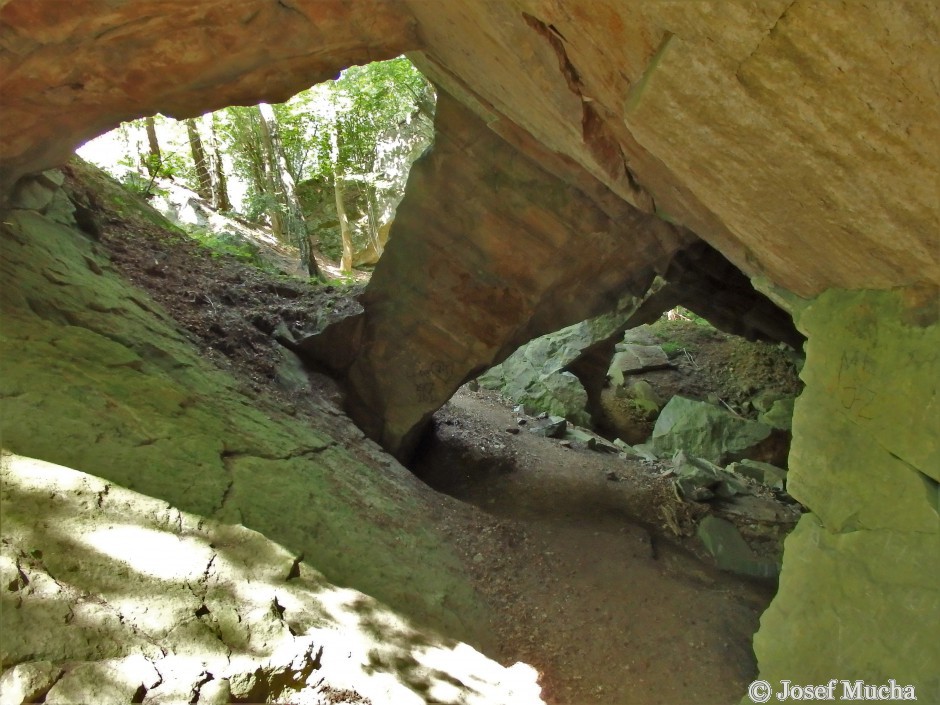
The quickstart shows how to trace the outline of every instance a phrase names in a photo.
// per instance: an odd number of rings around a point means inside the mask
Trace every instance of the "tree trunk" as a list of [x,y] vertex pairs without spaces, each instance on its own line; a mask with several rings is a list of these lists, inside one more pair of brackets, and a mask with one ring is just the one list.
[[296,185],[287,167],[287,162],[281,142],[275,112],[269,104],[263,103],[257,106],[260,119],[259,126],[266,156],[268,181],[270,188],[269,194],[274,197],[270,214],[275,234],[298,247],[302,262],[306,265],[311,276],[319,276],[319,271],[309,245],[308,236],[301,206],[296,190]]
[[207,128],[208,142],[209,174],[211,183],[212,199],[213,207],[220,211],[232,211],[232,206],[228,192],[227,181],[216,129],[216,117],[213,113],[206,115],[203,119]]
[[152,116],[145,118],[145,127],[149,148],[148,154],[144,161],[145,168],[151,177],[155,179],[162,161],[162,156],[155,128],[155,118]]
[[369,218],[370,238],[377,254],[380,256],[384,247],[384,243],[381,243],[379,237],[379,220],[377,212],[377,201],[376,186],[374,184],[366,186],[366,198]]
[[337,124],[331,136],[332,158],[334,169],[334,187],[335,205],[341,233],[342,246],[341,271],[352,272],[353,246],[349,224],[344,202],[343,176],[339,156],[339,128]]
[[212,202],[213,196],[212,181],[207,156],[198,129],[195,119],[190,118],[185,121],[189,141],[197,177],[197,192],[200,197],[208,202]]

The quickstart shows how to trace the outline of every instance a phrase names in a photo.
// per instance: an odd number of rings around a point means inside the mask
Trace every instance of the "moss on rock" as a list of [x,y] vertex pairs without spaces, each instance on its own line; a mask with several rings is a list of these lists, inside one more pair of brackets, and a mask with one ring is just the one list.
[[337,584],[356,587],[423,623],[434,625],[453,635],[478,640],[483,638],[482,608],[465,580],[457,559],[427,519],[433,508],[415,489],[418,481],[391,460],[381,472],[355,459],[325,432],[259,404],[241,392],[235,379],[211,367],[154,301],[118,277],[95,244],[75,228],[66,227],[30,210],[7,212],[0,232],[2,305],[0,398],[4,401],[0,430],[4,446],[17,453],[95,473],[138,492],[167,501],[182,510],[250,527],[291,549]]
[[936,627],[940,622],[940,521],[937,481],[940,477],[940,326],[937,321],[937,290],[914,288],[887,291],[828,291],[801,310],[798,325],[809,337],[803,377],[807,387],[795,405],[788,491],[814,513],[804,516],[786,543],[779,593],[764,616],[754,642],[762,677],[773,683],[786,678],[798,683],[825,683],[831,678],[861,679],[879,685],[891,679],[916,686],[919,701],[940,703],[940,647]]

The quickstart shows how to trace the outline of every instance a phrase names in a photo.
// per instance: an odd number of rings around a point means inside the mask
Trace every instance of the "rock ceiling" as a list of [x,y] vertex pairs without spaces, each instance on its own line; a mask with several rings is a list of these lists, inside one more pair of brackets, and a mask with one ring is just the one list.
[[[357,361],[346,371],[361,407],[388,409],[371,434],[397,450],[414,427],[465,378],[509,353],[513,345],[592,314],[623,294],[636,293],[681,248],[701,237],[761,285],[809,298],[831,288],[888,288],[940,281],[937,165],[940,161],[940,14],[933,0],[842,5],[798,0],[626,3],[616,0],[467,0],[460,2],[344,0],[0,0],[0,189],[8,190],[20,175],[56,165],[83,141],[129,118],[160,112],[182,118],[230,104],[280,100],[348,66],[408,53],[442,91],[437,148],[419,167],[392,235],[391,255],[379,266],[350,355]],[[403,368],[418,376],[402,384]]]

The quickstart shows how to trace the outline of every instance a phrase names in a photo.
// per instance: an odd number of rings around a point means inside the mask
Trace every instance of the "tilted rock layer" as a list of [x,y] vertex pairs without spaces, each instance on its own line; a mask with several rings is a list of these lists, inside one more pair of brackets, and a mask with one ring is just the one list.
[[[792,311],[808,305],[800,326],[810,337],[807,390],[794,420],[793,492],[813,510],[788,543],[779,594],[756,643],[763,671],[809,683],[853,673],[869,679],[899,676],[917,682],[925,698],[936,697],[936,641],[929,612],[918,621],[907,610],[938,603],[916,575],[882,569],[897,556],[936,579],[936,469],[937,415],[923,414],[939,390],[935,356],[912,357],[926,335],[935,351],[938,259],[937,165],[940,161],[940,10],[933,0],[842,4],[796,0],[626,3],[618,1],[507,0],[503,2],[182,0],[8,0],[0,5],[0,189],[6,197],[18,176],[60,163],[78,143],[124,119],[160,111],[182,118],[230,103],[282,99],[354,62],[386,58],[407,50],[442,90],[438,147],[417,168],[361,315],[326,336],[346,344],[325,355],[348,379],[352,412],[372,436],[397,452],[406,452],[427,415],[464,379],[504,357],[526,339],[587,317],[645,282],[696,236],[706,241]],[[32,311],[64,321],[40,291],[29,304]],[[866,490],[873,478],[891,485],[875,499]],[[88,337],[71,330],[68,340],[81,351]],[[48,334],[28,344],[52,346]],[[226,474],[208,475],[224,489]],[[894,346],[893,333],[911,345]],[[808,593],[813,609],[799,608]]]
[[[382,604],[357,591],[332,585],[291,551],[242,526],[222,524],[181,511],[166,502],[135,493],[100,478],[49,463],[5,453],[0,458],[4,523],[0,562],[4,673],[0,679],[0,702],[93,703],[101,705],[130,703],[331,702],[330,693],[355,693],[374,702],[423,704],[422,691],[438,702],[517,705],[542,703],[534,669],[519,664],[507,670],[465,644],[446,644],[430,633],[415,629]],[[36,527],[36,516],[55,522]]]
[[331,702],[352,690],[373,702],[422,704],[426,697],[446,703],[541,703],[535,671],[523,665],[508,670],[455,638],[487,643],[488,612],[470,586],[459,558],[433,520],[442,500],[328,407],[312,411],[312,425],[244,392],[237,380],[210,365],[156,301],[121,278],[96,242],[77,229],[58,173],[30,186],[32,208],[7,211],[0,226],[0,355],[2,547],[0,554],[0,703]]

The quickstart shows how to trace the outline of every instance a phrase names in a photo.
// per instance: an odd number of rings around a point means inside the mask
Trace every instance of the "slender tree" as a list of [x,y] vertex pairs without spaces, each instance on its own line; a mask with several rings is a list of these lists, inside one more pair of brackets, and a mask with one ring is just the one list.
[[232,206],[228,191],[228,184],[217,131],[217,117],[216,113],[204,115],[203,120],[207,137],[206,143],[208,147],[207,151],[209,162],[209,173],[211,185],[212,199],[213,206],[219,211],[232,211]]
[[156,132],[155,116],[150,116],[145,119],[145,129],[147,137],[149,150],[147,155],[143,159],[144,165],[148,173],[152,179],[156,177],[160,169],[162,162],[162,154]]
[[213,202],[213,188],[209,163],[199,131],[196,120],[192,118],[185,120],[188,139],[194,164],[197,184],[197,192],[201,198],[209,202]]
[[298,247],[302,260],[307,266],[311,276],[317,276],[319,272],[315,261],[310,252],[305,222],[294,179],[290,172],[281,140],[277,118],[272,106],[266,103],[262,103],[257,106],[259,119],[258,125],[265,156],[268,194],[272,197],[270,212],[273,230],[281,239]]
[[331,132],[331,156],[333,163],[333,175],[335,206],[340,228],[342,246],[341,271],[348,272],[352,271],[353,247],[352,236],[345,207],[345,194],[343,184],[343,167],[340,158],[340,132],[339,121],[337,120],[335,129]]

